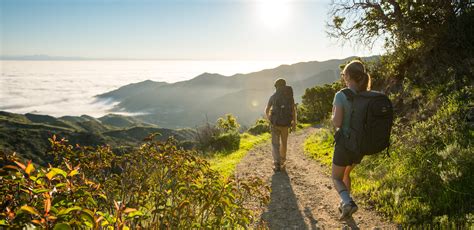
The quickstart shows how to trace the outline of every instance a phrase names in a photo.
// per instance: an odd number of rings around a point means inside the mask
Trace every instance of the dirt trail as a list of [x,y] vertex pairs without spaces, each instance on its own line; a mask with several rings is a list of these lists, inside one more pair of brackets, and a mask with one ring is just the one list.
[[274,173],[272,169],[273,162],[271,152],[271,143],[262,144],[252,149],[237,166],[236,171],[236,177],[257,176],[268,182],[272,189],[271,196],[271,202],[261,217],[269,223],[270,229],[337,229],[346,228],[350,226],[354,228],[367,229],[397,229],[396,225],[383,220],[378,214],[359,204],[359,209],[353,216],[353,221],[346,223],[338,221],[339,214],[337,207],[340,200],[337,193],[333,187],[332,180],[321,165],[316,161],[311,159],[304,155],[303,145],[305,138],[319,129],[315,128],[309,128],[290,135],[288,142],[287,163],[287,173],[280,172]]

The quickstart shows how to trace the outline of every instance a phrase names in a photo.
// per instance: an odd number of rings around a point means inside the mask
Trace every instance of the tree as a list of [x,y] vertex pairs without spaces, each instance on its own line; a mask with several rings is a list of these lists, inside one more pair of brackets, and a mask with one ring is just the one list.
[[339,38],[345,41],[352,40],[370,47],[377,39],[385,39],[385,46],[392,55],[385,60],[392,64],[397,71],[393,71],[390,77],[400,83],[406,79],[417,86],[426,87],[442,84],[449,84],[453,87],[458,88],[467,83],[472,74],[474,62],[473,58],[474,48],[474,3],[468,0],[442,1],[382,0],[378,1],[368,0],[337,0],[332,3],[331,15],[332,19],[328,24],[328,34],[333,37]]
[[332,107],[332,101],[336,92],[342,88],[342,84],[340,82],[336,82],[332,84],[326,84],[322,86],[314,86],[316,87],[306,89],[305,93],[302,97],[303,109],[300,110],[301,114],[300,118],[307,122],[318,122],[324,120],[331,113]]
[[374,41],[373,40],[385,35],[387,44],[393,46],[398,46],[404,44],[409,44],[431,38],[435,38],[447,30],[449,26],[456,22],[458,17],[467,14],[471,14],[473,5],[472,1],[465,0],[453,1],[433,1],[383,0],[379,1],[369,0],[337,0],[332,2],[332,22],[328,23],[330,30],[329,34],[335,37],[342,37],[345,39],[355,39],[364,41],[367,45]]

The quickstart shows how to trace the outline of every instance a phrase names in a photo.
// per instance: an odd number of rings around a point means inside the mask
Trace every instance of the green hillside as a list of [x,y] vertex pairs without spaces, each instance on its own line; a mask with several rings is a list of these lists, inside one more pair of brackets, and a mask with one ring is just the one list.
[[119,115],[107,115],[98,119],[88,116],[75,117],[71,116],[57,118],[45,115],[27,114],[23,115],[5,112],[0,112],[0,149],[7,151],[15,151],[22,157],[26,159],[31,159],[38,163],[43,163],[48,161],[49,157],[46,153],[51,148],[48,139],[55,135],[59,138],[66,138],[73,146],[77,144],[91,146],[109,145],[115,148],[120,148],[126,146],[135,146],[151,133],[159,133],[162,135],[157,136],[157,140],[166,140],[169,136],[174,136],[178,141],[191,140],[194,134],[193,130],[173,130],[160,128],[155,125],[148,124],[137,120],[133,118]]

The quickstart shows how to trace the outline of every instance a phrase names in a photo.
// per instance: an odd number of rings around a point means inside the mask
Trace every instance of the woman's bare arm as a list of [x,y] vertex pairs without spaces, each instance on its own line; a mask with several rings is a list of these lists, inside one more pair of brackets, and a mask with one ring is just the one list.
[[337,128],[341,128],[343,119],[343,107],[341,106],[333,106],[332,113],[332,121],[333,125]]

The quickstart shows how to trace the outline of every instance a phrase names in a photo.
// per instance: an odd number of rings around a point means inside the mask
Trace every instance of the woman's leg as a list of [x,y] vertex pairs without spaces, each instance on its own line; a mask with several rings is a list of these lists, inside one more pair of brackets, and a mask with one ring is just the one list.
[[348,189],[343,181],[345,172],[347,167],[351,165],[349,152],[345,149],[343,145],[335,143],[334,153],[332,161],[333,162],[332,167],[332,177],[334,185],[336,190],[339,194],[342,200],[346,204],[351,201]]
[[339,195],[342,201],[342,202],[339,207],[340,213],[341,211],[341,215],[338,219],[343,220],[347,218],[352,214],[351,209],[352,211],[352,207],[351,205],[353,202],[352,198],[348,189],[343,181],[345,171],[350,166],[340,166],[333,164],[332,167],[332,177],[335,188]]
[[338,192],[342,190],[347,190],[347,189],[343,181],[346,166],[340,166],[333,164],[332,165],[332,176],[333,182],[335,187]]
[[347,194],[349,194],[349,191],[345,184],[343,180],[344,178],[344,174],[346,170],[347,167],[351,165],[350,159],[348,153],[344,147],[344,146],[336,144],[332,161],[333,162],[332,167],[332,177],[334,185],[336,190],[339,194],[344,203],[347,203],[351,200],[348,200]]
[[349,193],[351,192],[351,183],[350,172],[355,168],[356,164],[353,164],[353,165],[345,167],[343,179],[342,179]]
[[351,184],[350,181],[350,171],[354,168],[355,164],[352,164],[350,152],[345,149],[342,145],[338,145],[336,144],[333,157],[332,173],[332,177],[335,188],[339,194],[342,201],[340,208],[341,213],[340,220],[348,219],[353,213],[357,211],[358,207],[357,206],[350,195]]

